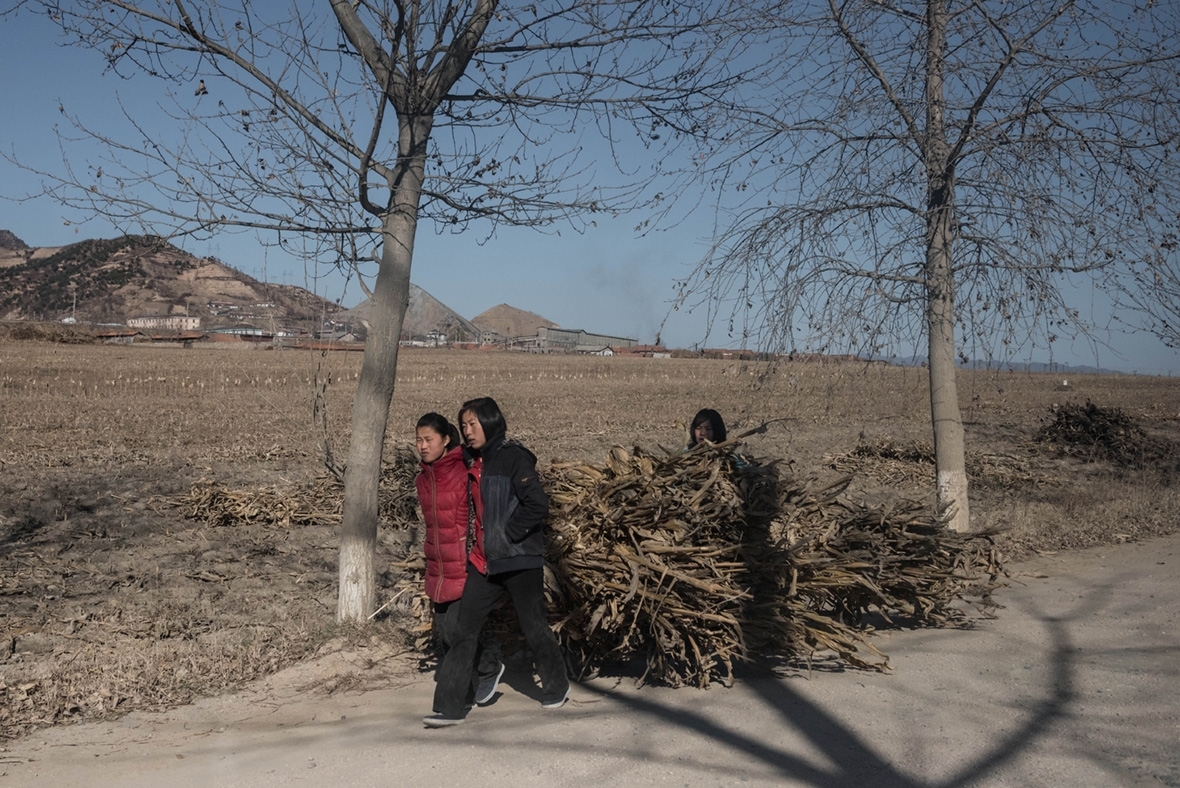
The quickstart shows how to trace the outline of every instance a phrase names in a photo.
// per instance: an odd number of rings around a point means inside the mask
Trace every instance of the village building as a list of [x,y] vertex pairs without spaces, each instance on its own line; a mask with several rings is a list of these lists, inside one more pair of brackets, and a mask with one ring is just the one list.
[[[542,351],[550,351],[581,353],[592,353],[600,355],[614,355],[614,349],[634,347],[640,343],[635,339],[591,333],[581,329],[565,329],[540,326],[537,330],[534,347]],[[610,354],[604,352],[604,350],[611,350]]]
[[201,318],[182,315],[151,315],[129,318],[126,322],[128,327],[140,329],[164,329],[180,331],[197,331],[200,327]]

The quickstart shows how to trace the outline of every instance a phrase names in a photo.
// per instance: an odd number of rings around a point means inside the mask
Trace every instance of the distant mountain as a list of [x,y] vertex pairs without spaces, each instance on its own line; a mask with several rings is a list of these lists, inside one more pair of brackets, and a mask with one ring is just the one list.
[[0,230],[0,253],[7,252],[22,252],[30,247],[9,230]]
[[[299,287],[263,283],[213,258],[198,258],[154,236],[126,236],[115,239],[92,239],[61,247],[31,247],[9,230],[0,230],[0,320],[59,320],[73,316],[80,322],[125,323],[129,318],[159,315],[188,315],[202,318],[202,327],[213,328],[247,324],[266,329],[277,323],[318,328],[324,318],[352,325],[353,332],[363,336],[373,306],[368,299],[348,311]],[[402,336],[424,340],[432,332],[444,333],[449,341],[478,341],[483,330],[494,331],[503,338],[535,334],[539,326],[557,327],[557,323],[502,303],[470,321],[413,283]]]
[[[479,341],[482,331],[494,331],[502,338],[535,335],[539,326],[555,328],[559,325],[538,315],[503,304],[494,307],[469,320],[463,317],[421,288],[411,282],[408,309],[402,332],[403,338],[414,339],[426,339],[430,333],[436,331],[445,335],[449,341]],[[362,327],[369,321],[372,308],[372,302],[367,299],[358,306],[340,313],[335,320],[360,323]]]
[[[436,331],[446,336],[448,341],[479,341],[479,329],[471,322],[418,286],[410,283],[409,303],[402,331],[404,337],[414,339],[424,339],[432,332]],[[358,322],[363,326],[369,321],[373,306],[371,300],[367,299],[355,307],[340,313],[335,319],[342,322]]]
[[212,258],[197,258],[157,237],[128,235],[120,238],[88,240],[58,248],[31,248],[9,231],[0,231],[0,320],[58,320],[73,315],[81,322],[124,323],[128,318],[157,315],[189,315],[202,318],[203,328],[247,324],[267,329],[275,321],[291,324],[314,324],[339,312],[339,306],[298,287],[263,283]]
[[[1063,374],[1127,374],[1114,369],[1088,365],[1078,365],[1056,362],[1052,363],[1021,361],[972,360],[965,363],[957,360],[956,367],[966,369]],[[900,366],[924,366],[927,362],[926,357],[908,356],[906,357],[883,357],[876,359]]]
[[482,331],[495,331],[502,339],[536,335],[538,327],[557,328],[561,326],[536,314],[515,308],[505,304],[500,304],[485,311],[470,321]]

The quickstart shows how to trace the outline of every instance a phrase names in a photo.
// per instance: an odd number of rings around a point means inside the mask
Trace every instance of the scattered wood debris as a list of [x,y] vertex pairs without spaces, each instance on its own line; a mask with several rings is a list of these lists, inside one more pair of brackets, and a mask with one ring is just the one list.
[[[825,456],[824,463],[827,468],[851,475],[863,475],[888,486],[905,488],[925,485],[929,487],[936,475],[934,447],[931,443],[922,441],[899,443],[888,437],[861,443],[849,452]],[[1048,473],[1036,470],[1028,459],[1007,454],[968,452],[966,458],[967,473],[972,485],[980,489],[1009,490],[1023,487],[1053,485],[1061,483],[1059,479]]]
[[[236,523],[264,523],[278,526],[321,525],[339,524],[342,516],[342,485],[333,476],[325,475],[310,485],[282,487],[272,485],[246,489],[229,489],[212,482],[200,482],[186,494],[155,501],[159,506],[179,508],[185,517],[214,526],[231,526]],[[379,515],[384,524],[399,528],[413,528],[418,526],[420,519],[414,480],[419,468],[417,455],[411,446],[399,444],[387,452],[379,487]]]

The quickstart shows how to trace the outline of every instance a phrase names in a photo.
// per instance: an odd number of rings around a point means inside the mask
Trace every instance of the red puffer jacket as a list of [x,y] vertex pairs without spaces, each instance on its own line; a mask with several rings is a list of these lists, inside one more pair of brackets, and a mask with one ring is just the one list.
[[428,597],[436,603],[453,601],[460,598],[466,579],[468,514],[467,471],[461,448],[455,447],[432,464],[421,463],[422,471],[416,476],[416,487],[426,526],[424,549],[426,560],[425,586]]

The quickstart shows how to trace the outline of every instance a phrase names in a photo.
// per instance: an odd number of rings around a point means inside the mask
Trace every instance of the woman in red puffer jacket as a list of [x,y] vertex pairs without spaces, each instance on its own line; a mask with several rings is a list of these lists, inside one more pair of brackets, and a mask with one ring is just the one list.
[[419,419],[416,430],[416,446],[421,462],[421,470],[415,481],[426,527],[423,545],[426,559],[425,589],[428,596],[437,606],[460,599],[466,576],[468,517],[468,474],[456,428],[438,413],[429,413]]
[[[470,507],[469,476],[457,429],[442,415],[432,412],[421,417],[416,426],[416,446],[421,462],[421,469],[415,481],[426,527],[423,545],[426,560],[425,589],[434,607],[434,629],[445,654],[455,639],[460,600],[466,580],[469,547]],[[504,670],[498,647],[482,641],[470,701],[482,704],[492,700]]]

